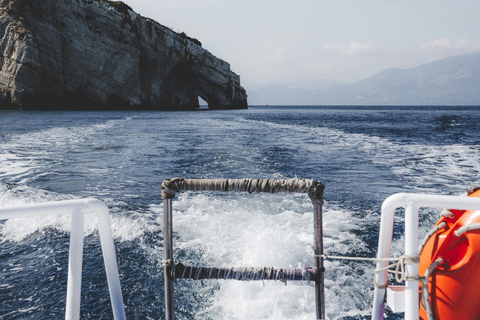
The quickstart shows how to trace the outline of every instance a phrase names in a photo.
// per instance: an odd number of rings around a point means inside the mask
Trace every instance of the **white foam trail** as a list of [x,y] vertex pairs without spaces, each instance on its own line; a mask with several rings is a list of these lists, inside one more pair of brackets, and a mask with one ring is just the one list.
[[16,135],[11,135],[6,138],[7,142],[2,144],[0,151],[0,178],[6,178],[13,177],[22,184],[26,182],[25,180],[19,180],[23,177],[27,177],[37,170],[42,174],[41,168],[44,162],[57,161],[62,158],[54,156],[57,153],[63,153],[76,150],[77,145],[88,144],[91,137],[99,133],[122,124],[126,121],[133,119],[133,117],[128,117],[123,119],[111,120],[104,123],[87,126],[67,127],[58,127]]
[[[211,194],[182,193],[173,203],[174,250],[183,264],[198,266],[234,267],[272,267],[285,268],[307,266],[313,266],[313,209],[309,199],[303,195],[255,195],[219,196]],[[207,306],[195,313],[199,319],[221,318],[226,319],[311,319],[315,317],[315,305],[314,288],[312,283],[290,283],[286,286],[279,282],[242,282],[240,281],[209,281],[205,286],[195,288],[208,295],[213,290],[215,294],[209,296]],[[358,298],[358,294],[363,295],[370,289],[373,275],[373,264],[352,268],[341,263],[328,261],[326,278],[328,311],[331,319],[339,319],[350,314],[369,314],[368,297]],[[325,248],[327,252],[345,253],[353,248],[366,245],[350,231],[361,229],[363,224],[372,222],[354,218],[352,214],[338,209],[327,209],[324,215]],[[161,206],[151,208],[161,215]],[[365,311],[359,311],[359,305],[365,304]],[[358,278],[358,272],[367,276]]]
[[[6,241],[21,241],[36,232],[42,232],[48,228],[52,228],[62,232],[69,233],[71,228],[71,217],[69,213],[64,215],[56,215],[5,220],[0,223],[0,243]],[[144,236],[145,232],[161,232],[158,224],[152,223],[153,219],[151,215],[130,211],[117,214],[111,214],[113,237],[121,241],[131,241],[135,239],[140,239]],[[74,199],[73,196],[54,193],[50,193],[45,191],[25,186],[8,186],[0,183],[0,201],[2,207],[17,206],[21,205]],[[95,233],[97,229],[97,219],[95,214],[88,212],[85,216],[85,237]],[[109,203],[110,207],[114,208],[121,203]]]

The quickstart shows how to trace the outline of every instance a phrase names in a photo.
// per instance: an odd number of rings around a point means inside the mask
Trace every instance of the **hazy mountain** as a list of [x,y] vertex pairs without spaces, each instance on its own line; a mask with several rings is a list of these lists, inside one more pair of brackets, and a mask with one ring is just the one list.
[[389,69],[353,84],[329,86],[325,88],[313,89],[306,87],[298,88],[276,85],[272,85],[254,90],[248,91],[249,104],[310,105],[346,105],[350,104],[357,105],[480,105],[480,53],[476,53],[450,57],[409,69]]
[[255,85],[248,88],[248,103],[254,105],[279,104],[301,105],[312,104],[312,97],[316,92],[340,85],[347,85],[351,83],[327,79],[317,79],[319,80],[307,81],[300,81],[282,82],[274,84],[264,85]]
[[277,83],[280,85],[289,88],[298,89],[317,90],[321,90],[340,85],[348,85],[352,83],[348,82],[345,82],[328,79],[316,79],[318,80],[308,81],[297,81],[283,82]]

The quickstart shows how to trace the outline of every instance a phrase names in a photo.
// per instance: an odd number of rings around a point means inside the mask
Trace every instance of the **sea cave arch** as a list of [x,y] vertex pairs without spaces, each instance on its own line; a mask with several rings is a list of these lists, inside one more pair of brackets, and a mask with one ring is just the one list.
[[200,101],[204,101],[209,109],[214,109],[218,108],[218,100],[216,95],[221,94],[223,90],[213,81],[199,72],[197,67],[192,61],[183,61],[175,66],[164,80],[160,93],[163,108],[170,109],[196,109],[200,108]]
[[201,108],[206,108],[204,107],[208,108],[208,102],[207,102],[200,96],[198,96],[199,106]]

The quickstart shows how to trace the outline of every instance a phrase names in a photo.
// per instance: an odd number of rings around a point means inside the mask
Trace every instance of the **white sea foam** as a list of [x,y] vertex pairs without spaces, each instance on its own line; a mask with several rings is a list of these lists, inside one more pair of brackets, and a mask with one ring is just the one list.
[[[5,220],[0,226],[0,242],[9,241],[20,241],[37,232],[42,232],[48,228],[52,228],[62,232],[69,233],[71,229],[71,214],[63,214],[61,215],[52,215],[37,217],[22,218]],[[137,239],[141,239],[145,232],[160,231],[157,224],[151,224],[152,218],[147,215],[129,211],[118,215],[112,215],[111,219],[112,223],[112,233],[115,238],[121,241],[131,241]],[[74,198],[72,196],[52,193],[24,186],[14,187],[8,188],[6,185],[0,184],[0,203],[2,203],[2,207],[13,207],[28,204],[42,203],[54,201],[69,200]],[[84,221],[84,235],[87,236],[94,234],[97,229],[97,216],[93,213],[86,213]]]
[[[313,211],[309,198],[302,195],[247,195],[219,197],[212,194],[183,193],[173,203],[174,252],[182,251],[185,256],[180,262],[188,265],[226,267],[271,267],[286,268],[308,266],[313,266]],[[214,287],[215,294],[209,298],[210,303],[196,314],[199,319],[221,318],[230,319],[310,319],[315,317],[315,301],[313,284],[308,283],[254,282],[220,281],[198,288],[209,293]],[[373,274],[373,264],[353,268],[337,261],[333,262],[327,261],[326,292],[330,319],[340,319],[350,314],[369,313],[367,305],[368,297],[358,298],[358,294],[363,295],[370,295],[371,281]],[[365,245],[350,231],[358,229],[367,221],[354,218],[352,214],[326,204],[327,209],[324,215],[325,248],[327,252],[347,253],[351,248]],[[161,208],[153,205],[152,210],[161,215]],[[365,304],[366,310],[359,312],[359,305]],[[358,271],[365,277],[358,277]]]

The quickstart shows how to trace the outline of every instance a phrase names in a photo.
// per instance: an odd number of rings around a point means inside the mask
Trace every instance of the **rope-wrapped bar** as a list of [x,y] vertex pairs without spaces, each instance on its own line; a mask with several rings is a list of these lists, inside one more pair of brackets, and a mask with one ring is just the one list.
[[308,194],[313,203],[323,203],[323,193],[324,185],[320,182],[308,179],[219,179],[194,179],[174,178],[165,180],[162,184],[162,198],[165,199],[173,198],[177,192],[184,191],[210,191],[233,192],[266,193],[304,193]]
[[317,274],[317,268],[306,267],[302,268],[279,269],[275,268],[227,268],[199,267],[185,266],[180,263],[175,265],[171,270],[171,275],[172,279],[185,279],[202,280],[206,279],[215,280],[234,280],[247,281],[270,280],[275,280],[284,282],[291,281],[315,281]]

